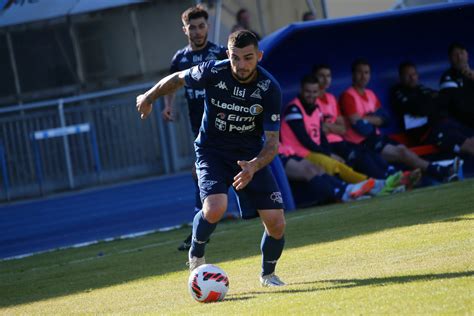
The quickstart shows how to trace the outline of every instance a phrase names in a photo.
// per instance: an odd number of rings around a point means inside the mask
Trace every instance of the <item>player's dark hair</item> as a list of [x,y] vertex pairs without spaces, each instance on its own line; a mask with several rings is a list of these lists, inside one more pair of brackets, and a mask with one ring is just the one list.
[[240,30],[230,34],[228,40],[228,47],[230,47],[243,48],[247,46],[252,45],[257,48],[258,48],[258,41],[255,35],[255,34],[250,31],[246,30]]
[[302,89],[304,85],[307,84],[319,84],[319,82],[317,78],[311,74],[307,74],[303,76],[300,81],[300,86]]
[[182,13],[181,17],[183,24],[188,24],[190,20],[195,19],[197,19],[203,17],[207,22],[209,14],[208,13],[204,7],[204,6],[198,4],[198,5],[189,8]]
[[354,73],[358,66],[362,65],[366,65],[370,67],[370,64],[367,59],[363,58],[356,58],[358,59],[354,60],[351,66],[351,70],[353,74]]
[[458,42],[454,42],[450,44],[448,48],[448,55],[451,56],[451,55],[455,49],[466,50],[467,50],[465,46],[462,44]]
[[312,70],[312,74],[315,75],[316,75],[317,72],[322,69],[326,69],[331,70],[330,66],[327,64],[317,64],[313,66]]
[[399,76],[401,76],[402,72],[407,68],[411,67],[416,68],[416,66],[413,62],[409,61],[405,61],[401,63],[400,62],[398,69]]

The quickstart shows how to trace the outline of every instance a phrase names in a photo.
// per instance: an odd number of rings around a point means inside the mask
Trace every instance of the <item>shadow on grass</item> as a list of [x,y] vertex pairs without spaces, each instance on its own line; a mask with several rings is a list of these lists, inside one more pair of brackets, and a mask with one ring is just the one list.
[[[182,230],[148,236],[141,238],[101,244],[85,248],[57,252],[10,262],[0,262],[0,307],[6,307],[89,291],[146,278],[185,270],[186,253],[176,251],[177,242],[188,233],[190,229]],[[329,242],[395,228],[439,222],[451,225],[466,220],[463,216],[473,213],[474,198],[472,194],[474,180],[417,190],[407,193],[353,203],[335,205],[304,210],[287,214],[286,249],[295,248],[317,243]],[[259,247],[262,230],[261,225],[255,221],[249,222],[227,223],[218,226],[210,244],[206,255],[211,262],[216,263],[259,255]],[[450,278],[466,276],[471,276],[472,272],[456,274],[446,274],[366,279],[313,281],[314,285],[328,284],[327,287],[299,291],[316,291],[334,288],[412,282],[417,280]],[[244,293],[243,299],[249,299],[256,293]],[[287,289],[282,292],[294,293],[300,290]]]
[[263,295],[271,293],[278,293],[291,294],[298,293],[315,292],[339,289],[346,289],[367,286],[386,286],[396,284],[407,284],[412,282],[425,281],[430,281],[451,279],[474,276],[474,271],[467,271],[465,272],[444,273],[438,274],[429,274],[376,278],[358,279],[335,279],[319,280],[308,282],[290,283],[287,285],[293,287],[310,286],[310,288],[293,288],[289,289],[285,288],[274,288],[268,291],[254,291],[229,295],[229,299],[227,297],[226,300],[238,300],[241,298],[245,300],[256,297],[256,295]]

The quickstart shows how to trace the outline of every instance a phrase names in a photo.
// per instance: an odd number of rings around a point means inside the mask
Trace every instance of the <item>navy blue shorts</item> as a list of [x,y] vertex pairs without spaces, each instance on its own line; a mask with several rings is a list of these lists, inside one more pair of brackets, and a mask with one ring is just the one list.
[[[196,163],[196,171],[197,173],[201,199],[203,203],[207,196],[215,194],[227,194],[229,188],[234,181],[233,178],[242,170],[237,164],[237,160],[247,160],[250,158],[238,157],[231,159],[228,156],[217,150],[206,148],[197,148],[196,153],[197,158]],[[276,182],[270,167],[266,166],[254,174],[253,178],[249,184],[243,189],[236,192],[242,218],[247,219],[254,218],[259,216],[257,210],[276,209],[283,209],[284,206],[281,192]]]
[[396,146],[401,144],[391,139],[384,135],[378,135],[372,134],[361,143],[359,143],[368,149],[373,151],[377,153],[380,153],[386,145],[392,145]]

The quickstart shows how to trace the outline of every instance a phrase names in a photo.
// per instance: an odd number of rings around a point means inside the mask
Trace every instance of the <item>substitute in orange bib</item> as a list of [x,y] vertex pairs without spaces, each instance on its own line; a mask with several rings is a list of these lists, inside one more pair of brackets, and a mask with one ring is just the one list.
[[346,125],[347,131],[344,137],[347,141],[362,145],[381,154],[384,159],[391,163],[400,163],[412,168],[419,168],[426,173],[440,181],[445,180],[452,180],[457,177],[458,167],[458,162],[457,158],[451,165],[446,166],[434,165],[431,162],[421,158],[405,146],[389,139],[380,133],[379,128],[388,122],[389,117],[383,109],[379,100],[373,91],[367,88],[369,82],[371,77],[371,70],[369,62],[364,59],[356,59],[352,65],[352,86],[343,92],[340,98],[341,111],[346,119]]
[[346,129],[344,117],[341,115],[338,103],[336,97],[327,91],[331,85],[332,79],[332,74],[330,66],[323,64],[313,66],[312,74],[318,79],[320,93],[316,101],[322,113],[323,117],[322,129],[328,140],[331,151],[342,157],[348,165],[352,167],[356,170],[375,178],[385,178],[397,171],[394,167],[389,164],[377,153],[363,146],[345,141],[343,137],[346,135]]
[[296,156],[304,158],[321,167],[330,175],[338,175],[345,181],[351,183],[357,183],[367,179],[366,175],[359,173],[355,171],[344,163],[342,158],[332,153],[327,140],[322,130],[322,115],[321,111],[315,102],[319,92],[319,85],[317,79],[311,75],[305,75],[301,81],[299,95],[292,100],[286,107],[283,112],[283,118],[281,122],[281,144],[290,146],[294,151]]

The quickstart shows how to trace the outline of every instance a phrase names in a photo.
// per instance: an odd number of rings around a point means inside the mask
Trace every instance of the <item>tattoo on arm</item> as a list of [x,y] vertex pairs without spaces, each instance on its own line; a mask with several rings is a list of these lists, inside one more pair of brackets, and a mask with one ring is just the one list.
[[162,79],[152,88],[146,92],[146,98],[151,102],[155,101],[158,98],[164,95],[168,94],[173,93],[183,86],[184,86],[185,82],[184,77],[184,72],[176,72]]
[[279,136],[279,131],[265,131],[265,141],[264,145],[262,149],[258,155],[254,160],[256,164],[258,170],[269,164],[274,158],[278,152]]

